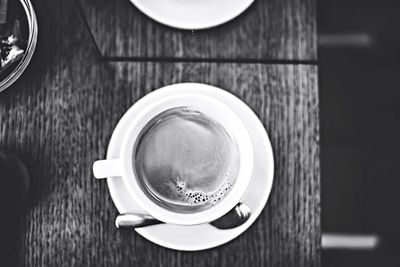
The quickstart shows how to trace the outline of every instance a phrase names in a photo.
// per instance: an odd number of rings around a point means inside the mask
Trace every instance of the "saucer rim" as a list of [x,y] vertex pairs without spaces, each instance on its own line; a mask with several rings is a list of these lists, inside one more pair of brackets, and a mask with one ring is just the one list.
[[184,22],[180,22],[173,19],[175,18],[164,18],[158,15],[149,8],[144,5],[140,0],[129,0],[135,7],[148,17],[164,25],[178,29],[185,30],[203,30],[219,26],[232,20],[237,17],[250,7],[254,2],[256,0],[245,0],[240,4],[243,4],[239,7],[233,12],[220,17],[219,19],[213,20],[206,20],[201,23],[188,24]]

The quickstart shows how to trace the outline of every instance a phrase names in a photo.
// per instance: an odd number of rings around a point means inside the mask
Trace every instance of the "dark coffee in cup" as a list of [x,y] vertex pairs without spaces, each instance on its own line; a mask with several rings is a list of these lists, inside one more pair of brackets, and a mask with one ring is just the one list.
[[133,162],[136,178],[145,193],[157,204],[172,211],[184,213],[202,211],[215,205],[228,194],[237,177],[240,165],[239,152],[235,141],[219,122],[200,112],[187,107],[177,107],[162,112],[149,121],[141,131],[135,145],[133,157]]

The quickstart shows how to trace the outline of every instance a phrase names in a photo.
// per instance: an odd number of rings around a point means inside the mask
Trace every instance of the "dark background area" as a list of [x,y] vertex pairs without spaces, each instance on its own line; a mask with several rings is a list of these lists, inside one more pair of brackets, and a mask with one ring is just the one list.
[[400,232],[399,228],[400,222],[399,210],[400,204],[399,154],[400,142],[400,104],[400,1],[389,1],[375,0],[363,1],[336,0],[317,2],[319,46],[319,74],[321,110],[322,210],[322,231],[326,232],[379,234],[382,241],[376,251],[357,251],[329,250],[323,252],[323,266],[400,266]]

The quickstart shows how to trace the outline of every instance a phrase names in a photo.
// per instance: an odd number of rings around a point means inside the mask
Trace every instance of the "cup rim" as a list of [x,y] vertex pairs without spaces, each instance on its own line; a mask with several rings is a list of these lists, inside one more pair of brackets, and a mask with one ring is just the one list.
[[[122,179],[129,192],[138,204],[153,217],[163,222],[184,225],[192,225],[206,223],[210,222],[224,215],[238,203],[246,191],[251,178],[254,160],[254,154],[252,142],[249,134],[245,125],[234,111],[225,104],[209,96],[193,93],[182,93],[171,95],[152,104],[138,114],[132,122],[122,141],[122,145],[120,156],[122,163]],[[216,112],[220,114],[216,120],[222,124],[230,135],[235,139],[238,148],[240,160],[240,164],[238,176],[229,193],[220,201],[214,206],[202,211],[190,213],[180,213],[169,210],[155,203],[142,189],[137,179],[132,163],[135,143],[143,127],[155,116],[166,110],[181,106],[188,106],[205,114],[215,118]],[[246,160],[242,159],[246,155]]]

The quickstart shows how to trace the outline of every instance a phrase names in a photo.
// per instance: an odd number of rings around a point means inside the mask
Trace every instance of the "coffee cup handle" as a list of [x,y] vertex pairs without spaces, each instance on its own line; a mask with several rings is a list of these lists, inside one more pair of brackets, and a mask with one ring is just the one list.
[[93,167],[93,173],[95,177],[95,178],[100,179],[110,177],[120,177],[122,168],[121,167],[121,160],[119,159],[109,159],[105,160],[99,160],[94,162]]

